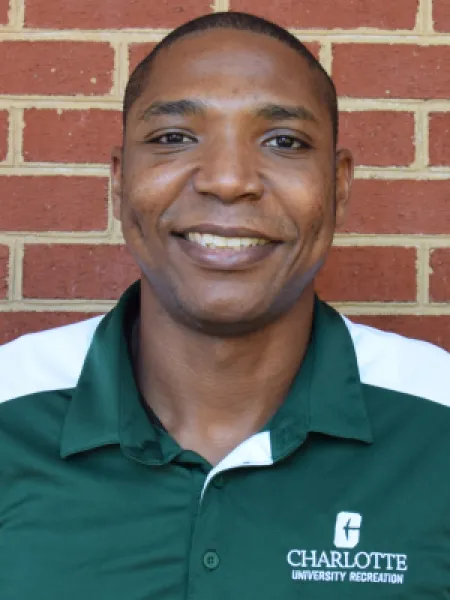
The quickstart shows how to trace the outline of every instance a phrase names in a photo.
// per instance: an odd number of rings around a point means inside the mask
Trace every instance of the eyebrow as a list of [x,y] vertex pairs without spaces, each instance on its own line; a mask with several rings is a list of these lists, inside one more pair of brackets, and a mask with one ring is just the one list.
[[[153,116],[200,116],[204,115],[207,109],[207,104],[199,100],[179,99],[181,100],[154,102],[141,113],[140,119],[145,120]],[[256,109],[253,114],[257,117],[271,121],[290,120],[303,120],[318,123],[318,120],[310,110],[303,106],[286,106],[275,104],[267,104]]]
[[154,102],[144,110],[140,118],[145,120],[153,116],[162,116],[166,115],[171,116],[196,116],[204,114],[206,110],[206,106],[202,101],[194,100],[181,99],[176,101]]
[[299,120],[310,121],[318,124],[318,120],[310,110],[303,106],[298,106],[294,107],[290,106],[285,106],[273,104],[269,104],[259,108],[256,112],[256,116],[270,121],[287,120]]

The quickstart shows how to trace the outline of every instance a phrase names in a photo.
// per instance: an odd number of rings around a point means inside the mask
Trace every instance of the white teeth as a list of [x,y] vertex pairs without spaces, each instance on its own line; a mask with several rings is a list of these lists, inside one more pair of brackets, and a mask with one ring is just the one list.
[[237,250],[254,246],[267,244],[269,241],[262,238],[257,238],[243,237],[239,238],[235,237],[225,237],[209,234],[204,234],[193,232],[187,233],[187,239],[191,241],[199,244],[205,247],[216,249],[222,249],[231,248]]

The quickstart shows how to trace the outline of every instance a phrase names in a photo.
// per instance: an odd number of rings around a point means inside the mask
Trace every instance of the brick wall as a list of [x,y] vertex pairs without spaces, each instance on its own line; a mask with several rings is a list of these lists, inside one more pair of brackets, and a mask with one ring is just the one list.
[[211,11],[233,9],[259,13],[287,26],[312,48],[337,82],[341,111],[341,143],[353,149],[358,166],[352,204],[346,227],[336,236],[336,246],[318,283],[322,295],[357,320],[433,341],[450,348],[450,139],[450,0],[214,0],[111,0],[0,0],[0,191],[0,343],[26,332],[70,322],[108,309],[137,273],[122,243],[119,227],[112,217],[109,199],[108,162],[110,147],[120,141],[121,98],[130,69],[171,28],[192,17]]

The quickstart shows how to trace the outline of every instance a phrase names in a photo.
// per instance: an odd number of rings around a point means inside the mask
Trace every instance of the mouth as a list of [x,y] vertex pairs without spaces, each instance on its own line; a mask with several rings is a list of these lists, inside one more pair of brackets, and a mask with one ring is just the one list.
[[260,237],[255,237],[233,236],[233,237],[217,235],[211,233],[189,232],[181,236],[185,239],[191,242],[198,244],[202,247],[217,250],[228,250],[241,251],[253,247],[266,245],[272,243],[270,240]]
[[244,229],[220,229],[211,227],[208,231],[206,228],[192,229],[181,232],[173,232],[173,237],[185,254],[198,265],[204,268],[216,270],[244,270],[269,257],[282,243],[278,240],[273,240],[258,232]]

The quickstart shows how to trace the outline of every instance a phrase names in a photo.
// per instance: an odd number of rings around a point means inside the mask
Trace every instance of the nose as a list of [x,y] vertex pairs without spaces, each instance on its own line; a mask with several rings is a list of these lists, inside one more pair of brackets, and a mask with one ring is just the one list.
[[238,133],[234,135],[216,136],[213,142],[207,144],[201,157],[201,163],[194,179],[194,187],[199,194],[212,196],[223,202],[229,203],[241,200],[259,200],[264,192],[264,184],[257,167],[257,150],[252,144],[241,139]]

